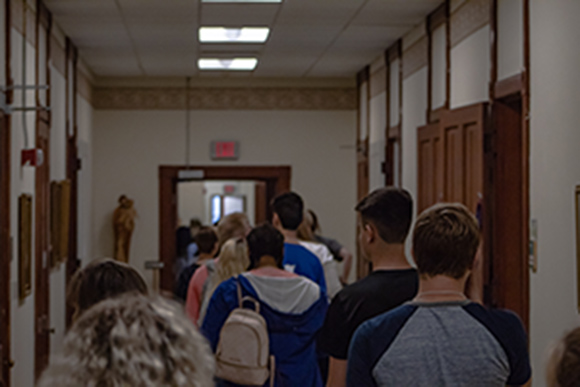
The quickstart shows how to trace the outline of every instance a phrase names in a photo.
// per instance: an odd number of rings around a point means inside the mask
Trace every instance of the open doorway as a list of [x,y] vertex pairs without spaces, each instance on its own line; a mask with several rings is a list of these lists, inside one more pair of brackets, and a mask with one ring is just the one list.
[[286,166],[277,167],[255,167],[161,166],[159,170],[159,182],[160,192],[159,196],[160,220],[160,261],[163,265],[160,269],[160,290],[172,291],[174,284],[173,268],[176,257],[176,231],[178,227],[188,225],[192,218],[197,218],[205,225],[214,224],[231,212],[245,212],[252,224],[258,224],[271,219],[271,211],[268,204],[277,195],[290,190],[291,168]]

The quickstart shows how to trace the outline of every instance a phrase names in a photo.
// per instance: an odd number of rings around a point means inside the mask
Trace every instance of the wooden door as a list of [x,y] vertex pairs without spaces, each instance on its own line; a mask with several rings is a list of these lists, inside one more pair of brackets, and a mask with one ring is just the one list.
[[418,191],[417,204],[419,213],[434,204],[442,200],[444,196],[443,189],[440,161],[441,146],[439,125],[435,123],[418,128]]
[[443,185],[443,200],[447,202],[458,202],[467,206],[474,214],[483,195],[483,132],[485,121],[485,104],[477,104],[462,108],[448,111],[443,114],[440,124],[441,154],[439,155],[441,180]]
[[0,110],[0,385],[8,386],[10,382],[11,353],[10,352],[10,266],[11,254],[12,249],[10,235],[10,148],[11,144],[10,139],[10,128],[7,117]]
[[267,186],[266,182],[260,181],[255,183],[255,217],[254,221],[255,225],[259,225],[268,221],[267,214],[268,207],[267,196]]
[[491,304],[496,307],[505,308],[515,311],[527,327],[529,319],[529,274],[528,261],[529,227],[528,186],[524,179],[528,166],[527,162],[522,115],[521,97],[508,101],[494,101],[492,108],[492,125],[488,133],[489,143],[486,154],[486,171],[490,172],[486,181],[489,198],[485,203],[489,210],[484,223],[490,224],[490,232],[486,233],[486,244],[490,246],[488,253],[492,263],[490,267],[492,291],[491,296]]
[[50,132],[48,122],[38,116],[36,139],[36,147],[43,152],[43,163],[36,167],[35,198],[35,312],[35,375],[37,379],[49,363],[50,346],[49,285],[50,228],[49,215],[50,202],[49,159],[49,144]]

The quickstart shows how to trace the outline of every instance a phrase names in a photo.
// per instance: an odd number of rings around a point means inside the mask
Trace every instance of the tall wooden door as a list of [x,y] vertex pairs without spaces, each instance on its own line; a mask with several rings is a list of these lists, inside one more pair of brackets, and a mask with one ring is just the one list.
[[525,178],[528,164],[524,138],[525,134],[522,117],[521,97],[519,96],[509,101],[494,101],[492,108],[492,124],[488,133],[489,143],[486,154],[486,177],[486,182],[489,199],[485,202],[489,209],[485,222],[490,225],[490,232],[486,234],[486,244],[490,246],[489,253],[492,263],[490,268],[492,285],[491,302],[493,306],[510,309],[516,312],[527,326],[529,318],[529,270],[528,265],[529,223],[528,184]]
[[485,121],[486,104],[477,104],[466,107],[445,112],[440,123],[441,152],[439,157],[441,169],[440,173],[443,186],[443,200],[449,202],[457,202],[462,203],[475,213],[483,195],[483,132]]
[[8,386],[10,382],[11,355],[10,350],[10,267],[11,253],[12,249],[10,235],[10,127],[3,112],[0,112],[0,386]]
[[444,196],[443,187],[441,162],[440,158],[441,150],[440,131],[438,122],[418,128],[418,190],[417,205],[419,213],[434,204],[442,200]]
[[50,227],[49,216],[50,203],[49,148],[50,131],[48,121],[41,117],[40,112],[37,124],[36,147],[43,152],[43,163],[36,167],[35,198],[35,297],[35,375],[37,379],[49,363],[50,345],[49,286]]

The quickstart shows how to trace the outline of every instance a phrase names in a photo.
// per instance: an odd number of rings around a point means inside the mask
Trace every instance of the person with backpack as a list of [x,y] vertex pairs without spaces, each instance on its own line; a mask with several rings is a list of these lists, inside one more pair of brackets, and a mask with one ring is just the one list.
[[218,286],[210,300],[206,316],[201,328],[216,356],[216,375],[224,386],[248,385],[281,387],[286,386],[319,387],[323,385],[317,362],[315,338],[324,321],[327,308],[326,294],[318,285],[308,278],[283,270],[284,248],[284,236],[272,226],[265,224],[254,229],[247,237],[250,262],[250,271],[229,279]]

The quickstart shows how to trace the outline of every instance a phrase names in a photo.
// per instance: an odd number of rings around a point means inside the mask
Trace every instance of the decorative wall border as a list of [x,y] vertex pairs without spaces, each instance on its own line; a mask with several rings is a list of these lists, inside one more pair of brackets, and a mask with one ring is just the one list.
[[[357,110],[357,96],[355,88],[192,88],[189,92],[189,105],[192,110]],[[182,88],[94,88],[93,93],[93,108],[103,110],[169,110],[186,109],[186,91]]]
[[403,79],[407,78],[422,68],[428,65],[428,40],[426,36],[424,36],[403,52]]
[[490,0],[469,0],[460,5],[451,15],[450,37],[451,43],[451,47],[455,47],[457,45],[463,40],[490,22],[490,10],[491,5]]

